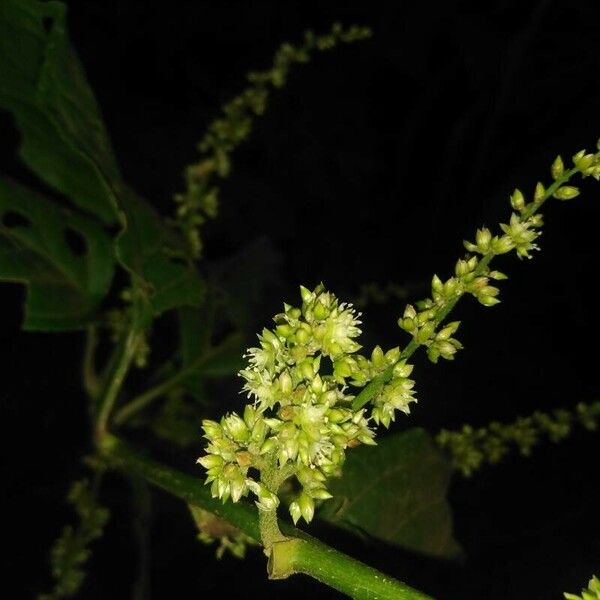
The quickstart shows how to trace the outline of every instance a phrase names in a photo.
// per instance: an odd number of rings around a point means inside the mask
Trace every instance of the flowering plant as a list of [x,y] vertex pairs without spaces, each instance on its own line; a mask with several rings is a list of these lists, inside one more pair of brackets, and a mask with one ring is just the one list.
[[[14,122],[22,144],[12,178],[0,176],[0,280],[26,286],[23,329],[38,332],[85,332],[82,371],[90,433],[84,462],[87,477],[72,484],[68,497],[79,523],[65,527],[51,549],[51,591],[38,597],[45,600],[102,594],[96,579],[86,577],[91,550],[111,527],[110,512],[122,513],[122,496],[134,506],[131,531],[139,549],[140,566],[134,592],[136,599],[150,596],[152,540],[153,487],[183,502],[186,522],[208,548],[193,547],[190,556],[218,557],[244,558],[250,548],[260,545],[268,557],[267,572],[272,580],[302,574],[357,599],[426,599],[431,597],[315,539],[296,526],[327,524],[338,535],[350,531],[356,546],[375,539],[412,580],[411,560],[425,556],[424,579],[414,583],[432,593],[445,588],[432,570],[464,555],[453,531],[448,489],[455,472],[471,476],[487,464],[500,464],[515,450],[525,457],[546,442],[561,442],[576,432],[581,439],[600,429],[600,402],[591,399],[501,422],[444,429],[434,436],[419,428],[397,431],[435,401],[430,381],[419,372],[417,349],[433,363],[455,359],[469,333],[463,315],[451,316],[462,298],[471,296],[485,307],[497,306],[506,275],[490,264],[513,251],[521,259],[531,259],[539,251],[545,202],[579,197],[579,179],[600,180],[600,149],[578,151],[568,162],[557,156],[550,169],[551,180],[510,194],[510,214],[498,228],[480,227],[445,277],[436,275],[424,285],[365,284],[355,299],[342,259],[324,271],[340,298],[322,284],[306,287],[265,327],[270,298],[284,298],[289,292],[273,282],[279,256],[263,239],[230,257],[212,253],[235,226],[252,229],[239,214],[227,220],[230,198],[220,207],[223,181],[233,172],[233,153],[247,140],[278,91],[290,81],[293,71],[322,53],[370,39],[369,27],[335,25],[325,33],[306,32],[299,45],[281,44],[269,68],[249,73],[245,88],[225,105],[199,142],[197,159],[185,168],[183,190],[175,194],[167,217],[125,182],[93,94],[66,33],[66,6],[59,1],[4,0],[0,8],[0,107]],[[412,266],[394,214],[406,221],[418,256],[449,232],[431,233],[431,219],[405,219],[404,212],[375,215],[378,228],[392,222],[389,246],[369,234],[347,206],[328,212],[322,204],[303,211],[317,232],[314,245],[302,228],[293,229],[278,211],[270,226],[291,236],[294,255],[329,242],[345,261],[350,250],[370,252],[366,270]],[[385,313],[373,307],[391,299],[408,301],[377,334],[370,320]],[[52,346],[52,361],[40,335],[40,369],[49,364],[56,377],[70,377],[71,370],[53,368],[63,353]],[[435,162],[454,164],[429,150],[414,153],[428,178]],[[519,324],[512,324],[511,355],[523,346]],[[553,383],[569,379],[562,363],[546,377]],[[301,277],[290,267],[289,281],[321,278],[312,267]],[[53,462],[59,464],[56,427],[43,425],[52,432]],[[599,593],[595,576],[581,595],[586,600]],[[481,361],[487,368],[499,362],[494,346]],[[571,280],[580,265],[575,263],[554,280]],[[19,378],[19,401],[39,400],[39,393],[25,394]],[[564,307],[553,318],[551,332],[568,317]],[[221,596],[234,582],[214,581],[214,588]],[[235,389],[243,394],[245,404],[227,400]],[[226,228],[212,238],[207,223],[220,217],[211,227]],[[35,408],[61,414],[54,403]],[[41,493],[45,510],[51,505],[42,484]],[[39,514],[39,497],[28,523]],[[484,172],[479,157],[471,170]],[[353,179],[362,179],[362,159]],[[522,498],[511,481],[509,494]],[[336,139],[335,153],[345,145]]]

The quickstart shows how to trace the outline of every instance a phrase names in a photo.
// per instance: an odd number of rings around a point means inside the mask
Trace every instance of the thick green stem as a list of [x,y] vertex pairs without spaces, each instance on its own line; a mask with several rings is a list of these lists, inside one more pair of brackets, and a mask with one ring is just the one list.
[[[392,378],[394,365],[390,365],[385,371],[371,380],[354,399],[352,405],[353,410],[358,410],[364,406],[381,391],[382,387]],[[520,216],[523,221],[533,216],[552,195],[575,174],[580,171],[576,167],[567,171],[545,190],[544,194],[538,201],[531,203],[527,210]],[[436,327],[446,319],[464,294],[460,294],[439,309],[435,318]],[[491,252],[482,257],[474,271],[475,276],[483,275],[495,255]],[[413,339],[402,351],[398,360],[405,360],[411,357],[420,345]]]
[[269,564],[270,577],[274,579],[285,578],[296,573],[303,573],[357,600],[432,600],[430,597],[401,583],[362,563],[342,554],[318,541],[309,541],[302,539],[293,539],[283,542],[275,543],[272,548]]
[[[261,541],[265,549],[265,554],[270,555],[270,549],[274,543],[287,540],[286,536],[282,534],[277,517],[277,506],[271,510],[265,510],[259,509],[259,523],[261,535]],[[273,462],[269,464],[265,462],[260,468],[261,476],[261,481],[273,494],[277,495],[282,484],[294,473],[295,469],[294,465],[289,464],[281,468],[277,465],[277,460],[273,456]]]
[[[428,596],[363,564],[324,544],[286,523],[279,522],[277,527],[285,536],[284,541],[273,542],[269,565],[269,577],[274,578],[284,578],[296,573],[303,573],[359,600],[431,600]],[[112,434],[106,433],[99,443],[99,448],[106,461],[112,466],[145,479],[156,486],[192,505],[198,506],[228,521],[255,540],[261,540],[259,517],[255,508],[246,502],[224,503],[211,497],[209,490],[200,479],[183,473],[156,462],[132,448]]]

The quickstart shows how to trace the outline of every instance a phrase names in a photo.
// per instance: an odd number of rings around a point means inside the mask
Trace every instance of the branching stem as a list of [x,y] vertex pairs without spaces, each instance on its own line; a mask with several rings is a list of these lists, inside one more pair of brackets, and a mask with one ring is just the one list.
[[116,357],[112,365],[112,369],[107,378],[104,390],[100,397],[97,415],[95,432],[97,443],[107,432],[108,422],[113,408],[135,354],[139,340],[141,328],[134,317],[116,350]]
[[[432,600],[428,596],[324,544],[286,523],[278,522],[278,529],[283,532],[284,541],[273,542],[269,565],[270,578],[284,578],[296,573],[304,573],[358,600]],[[235,504],[229,502],[223,503],[211,497],[209,489],[198,479],[154,461],[131,448],[125,442],[107,432],[100,441],[99,447],[102,454],[109,464],[128,473],[141,477],[154,485],[192,505],[198,506],[228,521],[254,539],[259,540],[261,535],[258,514],[251,505],[242,501]]]

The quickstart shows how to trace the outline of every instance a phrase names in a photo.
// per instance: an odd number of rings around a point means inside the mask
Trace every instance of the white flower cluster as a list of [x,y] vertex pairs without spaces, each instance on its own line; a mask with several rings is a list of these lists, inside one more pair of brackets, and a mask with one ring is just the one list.
[[[301,286],[302,308],[284,305],[284,312],[275,317],[276,326],[273,331],[265,329],[259,337],[259,346],[248,350],[249,367],[239,372],[246,382],[243,389],[255,403],[245,407],[243,418],[234,413],[223,417],[220,422],[204,421],[203,426],[208,443],[207,454],[198,460],[207,470],[213,496],[236,501],[250,491],[257,495],[259,508],[270,510],[277,506],[277,489],[269,489],[264,480],[257,481],[249,475],[250,467],[260,470],[271,464],[294,475],[303,490],[290,506],[290,512],[295,522],[302,516],[308,523],[314,514],[314,500],[331,497],[325,486],[327,477],[338,474],[344,462],[346,449],[361,444],[374,444],[374,433],[369,424],[370,419],[388,426],[393,419],[395,410],[409,411],[408,404],[414,400],[412,388],[414,384],[408,377],[413,367],[400,360],[400,351],[396,348],[385,353],[377,346],[370,359],[356,354],[360,347],[355,339],[361,334],[359,316],[351,305],[340,302],[320,284],[313,292]],[[394,375],[374,400],[371,415],[366,415],[366,409],[351,410],[352,398],[348,385],[362,386],[392,365]]]

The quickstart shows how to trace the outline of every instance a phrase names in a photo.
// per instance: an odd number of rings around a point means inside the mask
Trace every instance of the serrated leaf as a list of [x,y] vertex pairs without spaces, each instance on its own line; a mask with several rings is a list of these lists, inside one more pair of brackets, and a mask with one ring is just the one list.
[[34,0],[4,0],[0,5],[0,107],[9,110],[13,115],[22,134],[21,158],[46,183],[67,196],[79,207],[93,214],[107,224],[116,222],[116,205],[112,187],[120,178],[116,161],[92,91],[89,86],[76,54],[70,45],[66,31],[66,6],[59,2],[41,2]]
[[179,238],[163,224],[161,217],[149,204],[125,186],[120,186],[118,194],[125,224],[116,241],[117,257],[122,266],[131,273],[145,294],[154,316],[181,306],[199,306],[202,302],[205,292],[204,281],[191,263],[181,259],[184,249]]
[[28,289],[23,329],[51,331],[82,328],[93,317],[98,306],[108,291],[112,280],[114,269],[113,253],[111,240],[99,224],[83,216],[58,206],[39,195],[16,183],[0,179],[0,280],[25,283]]
[[350,530],[362,532],[368,535],[422,554],[442,558],[455,558],[461,555],[460,547],[452,536],[452,517],[446,494],[451,474],[451,466],[424,430],[416,428],[402,433],[389,435],[381,439],[375,447],[360,447],[348,451],[342,478],[330,480],[328,487],[334,498],[324,503],[319,513],[319,518]]

